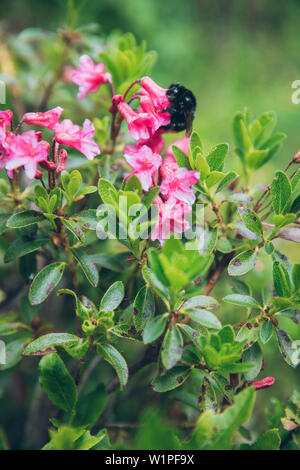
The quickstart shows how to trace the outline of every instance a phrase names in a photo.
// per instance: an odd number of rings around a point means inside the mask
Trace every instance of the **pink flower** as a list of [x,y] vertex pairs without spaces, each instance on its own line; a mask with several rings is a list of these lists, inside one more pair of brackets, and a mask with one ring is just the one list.
[[0,127],[3,127],[5,130],[5,128],[10,126],[11,125],[12,117],[13,119],[13,114],[11,110],[8,110],[4,111],[0,111]]
[[65,170],[66,166],[66,164],[68,156],[67,152],[65,149],[61,149],[59,153],[58,160],[58,164],[56,169],[57,173],[60,173]]
[[141,79],[141,84],[142,90],[146,91],[149,96],[151,99],[154,107],[156,111],[161,111],[165,109],[170,106],[170,103],[168,98],[166,94],[167,90],[157,85],[152,79],[148,77],[145,77]]
[[142,113],[144,112],[137,113],[126,103],[122,102],[118,104],[118,109],[127,122],[129,131],[133,138],[138,141],[141,140],[147,140],[151,138],[155,132],[159,127],[156,117],[153,113]]
[[179,168],[173,153],[172,146],[175,145],[181,149],[184,153],[188,154],[188,147],[190,142],[190,138],[188,137],[183,137],[183,138],[175,140],[171,145],[167,147],[166,156],[163,161],[163,164],[161,168],[161,173],[164,179],[165,178],[166,178],[173,174],[175,170]]
[[165,179],[171,176],[179,167],[173,155],[174,154],[169,155],[167,154],[163,161],[163,164],[160,171],[163,178]]
[[[185,168],[180,167],[170,174],[165,177],[161,185],[161,193],[167,200],[167,205],[172,206],[178,201],[185,202],[192,205],[195,200],[195,196],[191,186],[195,184],[198,180],[200,176],[200,172],[193,170],[188,170]],[[165,169],[163,171],[166,175]]]
[[26,113],[24,117],[27,124],[35,125],[39,125],[53,130],[58,122],[60,118],[63,111],[63,108],[59,107],[56,107],[46,112],[28,113]]
[[162,160],[159,154],[153,153],[151,149],[145,145],[140,147],[133,145],[127,145],[124,150],[124,156],[127,162],[133,169],[129,176],[136,174],[141,181],[142,187],[145,191],[149,190],[153,183],[152,178],[153,174],[158,170],[161,164]]
[[151,240],[159,240],[162,245],[165,240],[169,238],[171,232],[182,233],[190,227],[189,222],[185,220],[184,216],[191,212],[191,207],[184,203],[178,202],[172,208],[163,202],[159,196],[155,199],[154,203],[158,205],[159,208],[158,221],[153,230],[151,234]]
[[35,132],[31,130],[23,133],[22,135],[15,135],[10,133],[6,138],[4,145],[6,152],[6,159],[5,168],[9,172],[24,165],[26,175],[29,178],[34,178],[37,171],[37,165],[39,162],[46,161],[49,153],[49,143],[45,141],[40,141]]
[[7,111],[0,111],[0,169],[6,168],[5,167],[8,156],[5,146],[5,142],[6,136],[11,133],[9,131],[7,134],[6,128],[11,125],[12,117],[13,119],[13,113],[9,110],[5,110]]
[[158,129],[163,126],[167,126],[170,122],[170,115],[168,112],[164,112],[157,110],[151,98],[147,93],[142,90],[140,96],[140,104],[141,110],[138,112],[150,113],[148,114],[153,114],[156,120],[156,128]]
[[138,145],[143,146],[141,145],[146,145],[152,149],[153,153],[160,153],[162,150],[164,146],[164,140],[161,135],[163,132],[163,130],[158,129],[149,140],[142,140],[138,142]]
[[79,65],[78,69],[73,70],[71,79],[73,83],[79,86],[78,99],[82,99],[90,92],[95,93],[98,89],[101,84],[112,81],[111,74],[105,71],[105,64],[100,62],[100,63],[95,64],[91,58],[87,55],[82,55],[79,60]]
[[84,121],[83,126],[81,131],[80,126],[73,124],[72,120],[66,119],[61,122],[56,124],[55,128],[54,128],[56,136],[56,141],[61,144],[72,147],[78,150],[86,156],[91,161],[95,156],[100,154],[100,150],[97,144],[93,140],[95,129],[93,123],[87,119]]
[[260,380],[252,382],[251,385],[257,390],[270,387],[271,386],[272,386],[275,381],[275,378],[271,376],[269,376]]

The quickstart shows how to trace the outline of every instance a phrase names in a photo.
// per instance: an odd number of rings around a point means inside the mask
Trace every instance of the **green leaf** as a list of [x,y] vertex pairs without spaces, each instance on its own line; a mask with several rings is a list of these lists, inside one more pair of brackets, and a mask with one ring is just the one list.
[[14,340],[7,343],[5,350],[6,360],[5,364],[0,364],[0,371],[6,370],[14,366],[21,360],[24,347],[31,339],[31,334],[27,331],[24,330],[24,333],[22,332],[21,336]]
[[256,342],[248,349],[244,352],[242,360],[244,364],[245,363],[253,364],[253,368],[248,371],[245,372],[245,376],[246,380],[253,381],[260,372],[261,371],[262,363],[263,358],[261,349],[258,343]]
[[272,199],[273,207],[276,214],[280,214],[284,213],[284,210],[290,197],[292,192],[291,188],[291,184],[288,178],[285,173],[281,171],[277,171],[275,175],[276,175],[272,182],[270,191]]
[[169,295],[168,290],[165,285],[161,282],[153,271],[149,268],[146,267],[142,269],[142,273],[145,281],[146,282],[152,287],[159,296],[160,297],[165,300],[169,300]]
[[160,392],[160,393],[169,391],[174,389],[182,385],[187,379],[191,373],[191,369],[184,366],[176,366],[168,371],[163,375],[155,377],[151,383],[155,392]]
[[103,311],[108,312],[114,310],[119,306],[123,299],[124,295],[124,287],[122,282],[121,281],[117,281],[109,287],[109,288],[105,293],[101,300],[100,307],[100,311]]
[[39,380],[42,390],[46,393],[53,404],[64,411],[68,413],[72,412],[75,406],[77,399],[77,393],[75,383],[73,379],[62,360],[56,353],[44,356],[39,363]]
[[247,273],[255,267],[257,252],[256,252],[252,250],[248,250],[250,251],[245,251],[239,254],[234,258],[230,261],[228,268],[228,274],[231,276],[239,276],[243,275]]
[[250,168],[257,169],[262,166],[265,162],[267,158],[269,151],[268,149],[256,149],[254,150],[249,152],[246,157],[247,163],[249,167]]
[[105,204],[111,204],[116,207],[117,205],[118,195],[117,191],[112,184],[107,180],[100,178],[98,182],[98,191],[100,196],[102,200]]
[[87,230],[96,230],[98,222],[97,216],[96,213],[96,209],[88,209],[83,211],[82,211],[75,217],[71,218],[74,222],[79,224],[83,228]]
[[300,286],[300,264],[294,264],[292,272],[292,277],[294,285],[296,291],[299,290]]
[[74,256],[80,265],[85,275],[92,286],[95,287],[97,286],[99,281],[99,277],[98,270],[95,264],[87,254],[81,249],[72,249],[72,252]]
[[210,167],[211,171],[221,171],[223,170],[224,162],[226,156],[228,152],[229,148],[228,144],[224,143],[223,144],[219,144],[214,147],[211,151],[207,157],[207,161]]
[[243,373],[247,372],[253,368],[255,366],[251,363],[245,363],[247,362],[243,363],[238,363],[234,364],[222,365],[222,367],[220,367],[219,371],[221,374],[232,373]]
[[270,429],[260,436],[257,440],[251,447],[252,450],[279,450],[281,441],[280,436],[277,429]]
[[51,439],[42,449],[43,450],[89,450],[99,445],[104,438],[104,434],[97,436],[92,436],[89,431],[87,431],[82,427],[75,428],[67,425],[62,425],[56,430],[50,428],[49,432]]
[[129,179],[125,182],[124,189],[126,191],[134,191],[141,196],[143,192],[142,186],[140,181],[136,174],[134,174],[129,177]]
[[235,432],[244,423],[250,418],[255,400],[255,392],[253,387],[248,387],[237,395],[236,394],[234,404],[226,408],[226,409],[223,413],[217,414],[213,413],[212,410],[205,411],[200,417],[197,423],[194,438],[195,440],[194,445],[198,446],[193,448],[211,450],[229,450],[231,447],[231,442]]
[[149,209],[152,205],[155,199],[159,193],[160,191],[160,187],[158,186],[154,186],[146,193],[145,194],[142,201],[146,208]]
[[218,335],[221,341],[221,343],[233,343],[235,339],[235,336],[234,331],[231,325],[225,325],[218,333]]
[[229,171],[223,179],[219,184],[216,190],[216,194],[217,193],[221,191],[232,183],[238,176],[238,174],[234,171]]
[[189,162],[188,156],[178,147],[173,145],[172,148],[173,154],[179,166],[180,167],[184,167],[188,169],[191,169]]
[[272,322],[270,320],[266,320],[262,322],[260,329],[260,335],[261,341],[265,344],[269,341],[272,336],[273,330]]
[[263,231],[263,227],[258,215],[253,211],[247,208],[239,208],[238,210],[241,218],[247,229],[254,233],[258,235],[262,235]]
[[260,308],[260,306],[258,302],[252,297],[246,295],[236,294],[231,294],[223,298],[224,301],[237,305],[243,306],[251,308]]
[[115,370],[118,376],[120,383],[121,389],[127,384],[128,378],[128,369],[127,364],[124,358],[117,349],[113,346],[109,344],[101,344],[97,343],[97,350],[98,354],[102,356]]
[[30,288],[29,295],[29,299],[32,305],[37,305],[43,302],[57,285],[60,281],[64,272],[65,264],[67,263],[61,262],[56,262],[46,266],[37,274],[32,283]]
[[220,320],[213,314],[210,312],[201,308],[198,309],[194,308],[193,309],[189,309],[185,311],[185,314],[189,316],[192,320],[208,328],[211,328],[218,329],[222,327]]
[[267,242],[266,244],[265,242],[264,248],[267,254],[270,255],[272,254],[275,248],[272,242]]
[[197,132],[193,131],[191,135],[190,142],[190,147],[193,153],[196,148],[198,147],[200,150],[201,152],[203,145],[202,147],[202,143],[200,137]]
[[252,144],[252,143],[247,131],[244,120],[244,115],[242,112],[238,112],[234,117],[233,124],[233,135],[235,144],[239,150],[240,149],[243,153],[243,154],[248,152]]
[[39,249],[42,245],[46,244],[49,240],[49,238],[38,238],[34,239],[24,236],[22,236],[14,241],[9,247],[5,254],[4,258],[4,262],[7,263],[15,259],[23,256],[27,254],[35,251]]
[[181,334],[177,327],[174,326],[167,330],[164,338],[161,351],[161,356],[162,362],[164,366],[167,370],[175,366],[177,362],[181,359],[183,350],[183,339]]
[[144,329],[143,336],[143,340],[145,344],[152,343],[162,335],[165,329],[168,320],[167,316],[159,315],[148,321]]
[[135,299],[133,309],[133,315],[134,325],[137,331],[145,330],[144,329],[149,320],[151,320],[154,314],[155,310],[155,301],[151,289],[147,286],[143,286],[138,293]]
[[61,220],[63,224],[74,236],[77,240],[83,244],[87,243],[86,242],[85,234],[78,224],[73,221],[75,220],[62,218],[59,220]]
[[196,296],[192,297],[185,301],[181,308],[186,309],[190,308],[197,307],[213,308],[218,307],[218,303],[213,297],[201,295]]
[[278,342],[279,350],[284,360],[292,367],[296,368],[300,361],[300,346],[297,341],[293,342],[293,341],[290,337],[286,331],[280,329],[276,329],[276,331]]
[[19,212],[11,216],[7,221],[7,227],[12,228],[20,228],[29,226],[37,223],[41,221],[45,220],[44,215],[39,212],[32,210],[25,210],[27,211]]
[[75,418],[73,422],[75,426],[86,426],[89,428],[91,428],[98,418],[104,409],[107,401],[107,396],[105,386],[101,384],[94,387],[93,391],[83,392],[81,393],[77,402],[76,409]]
[[273,280],[274,286],[278,295],[281,297],[289,297],[291,296],[292,288],[291,283],[290,276],[287,270],[283,264],[277,261],[276,260],[273,264]]
[[51,333],[41,336],[29,344],[25,349],[23,353],[25,355],[44,355],[49,353],[56,352],[55,347],[59,346],[63,347],[72,345],[78,343],[79,339],[78,337],[72,334],[66,333]]

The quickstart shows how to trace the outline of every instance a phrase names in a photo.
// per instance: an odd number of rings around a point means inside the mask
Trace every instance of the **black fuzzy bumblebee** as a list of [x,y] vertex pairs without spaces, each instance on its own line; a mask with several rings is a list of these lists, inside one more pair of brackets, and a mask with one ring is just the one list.
[[166,93],[167,96],[170,102],[170,106],[165,110],[170,113],[171,117],[170,124],[163,127],[166,130],[172,130],[178,132],[186,130],[186,135],[190,137],[192,130],[192,124],[195,116],[196,106],[197,105],[195,96],[192,92],[183,86],[179,84],[171,84]]

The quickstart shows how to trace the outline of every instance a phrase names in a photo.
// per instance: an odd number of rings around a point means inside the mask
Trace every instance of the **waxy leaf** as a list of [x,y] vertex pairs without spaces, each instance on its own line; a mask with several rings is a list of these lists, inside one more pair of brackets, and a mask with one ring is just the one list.
[[89,255],[88,255],[81,249],[72,249],[72,252],[74,256],[80,265],[85,275],[92,286],[95,287],[97,286],[99,281],[99,277],[98,270],[95,264],[91,259]]
[[245,363],[253,364],[253,368],[248,371],[245,372],[245,378],[250,381],[253,381],[260,372],[262,366],[262,362],[263,358],[261,349],[257,342],[254,344],[248,349],[244,352],[242,360],[244,364]]
[[46,220],[45,219],[42,213],[32,210],[25,210],[27,211],[19,212],[11,216],[7,221],[7,227],[12,228],[20,228],[29,226],[37,223],[41,221]]
[[276,260],[273,264],[273,280],[274,286],[278,295],[281,297],[290,297],[292,289],[291,283],[290,276],[287,270],[283,264],[277,261]]
[[276,331],[278,342],[279,349],[282,356],[285,361],[292,367],[296,368],[300,361],[300,346],[299,341],[293,341],[288,334],[288,333],[280,329]]
[[220,320],[213,314],[210,312],[201,308],[198,309],[194,308],[193,309],[189,309],[185,311],[185,314],[189,316],[193,321],[208,328],[213,328],[218,329],[222,327]]
[[177,366],[167,371],[164,375],[158,376],[154,379],[151,383],[155,392],[166,392],[174,389],[182,385],[187,379],[191,373],[191,369],[184,366]]
[[224,301],[237,305],[243,306],[251,308],[260,308],[259,304],[254,298],[247,295],[235,294],[231,294],[223,298]]
[[143,340],[145,344],[152,343],[162,335],[165,329],[167,323],[168,317],[163,315],[159,315],[149,321],[146,325],[143,334]]
[[207,161],[210,167],[211,171],[219,171],[221,172],[223,170],[224,162],[226,156],[228,152],[229,148],[228,144],[224,143],[223,144],[219,144],[214,147],[211,151],[207,157]]
[[65,266],[65,262],[56,262],[46,266],[38,273],[34,279],[30,288],[29,295],[29,299],[32,305],[37,305],[43,302],[57,285],[61,279],[64,271]]
[[71,219],[66,219],[62,218],[59,220],[61,220],[63,224],[74,236],[77,240],[83,244],[87,243],[86,242],[86,238],[84,233],[80,226]]
[[172,149],[173,153],[177,163],[178,163],[179,167],[184,167],[188,169],[191,169],[189,162],[188,156],[178,147],[174,145],[173,144]]
[[291,195],[292,190],[291,189],[291,184],[288,178],[285,173],[281,171],[277,171],[275,177],[272,182],[270,191],[272,199],[273,207],[276,214],[280,214],[284,213],[284,210]]
[[155,301],[151,289],[147,286],[143,286],[138,293],[135,299],[133,307],[133,318],[135,327],[138,332],[144,329],[148,321],[153,317],[155,310]]
[[194,307],[198,307],[213,308],[218,307],[218,303],[214,298],[209,296],[200,295],[198,296],[192,297],[185,301],[182,307],[184,309],[186,309]]
[[62,410],[68,413],[72,412],[75,406],[77,398],[77,393],[75,383],[73,379],[62,360],[56,353],[44,356],[39,363],[39,380],[42,390],[46,393],[53,404]]
[[117,349],[113,346],[109,344],[97,344],[97,350],[98,354],[102,356],[115,370],[118,376],[120,382],[121,390],[125,386],[128,380],[128,369],[127,364],[124,358]]
[[103,311],[108,312],[114,310],[119,306],[123,299],[124,295],[124,287],[122,282],[121,281],[117,281],[108,288],[110,289],[107,290],[102,298],[100,305],[100,310]]
[[263,343],[264,344],[265,344],[269,341],[272,336],[273,330],[273,326],[271,321],[270,320],[266,320],[262,322],[260,329],[260,338]]
[[247,228],[249,230],[254,233],[258,235],[262,235],[263,231],[262,223],[261,222],[258,215],[255,212],[243,207],[244,208],[239,208],[238,211],[243,222]]
[[25,355],[44,355],[48,354],[52,352],[56,352],[55,347],[59,346],[63,347],[72,345],[78,343],[79,339],[78,337],[72,334],[66,333],[50,333],[45,335],[41,336],[29,344],[25,349],[23,353]]
[[232,276],[239,276],[243,275],[247,273],[254,268],[256,260],[257,254],[255,251],[249,250],[250,251],[245,251],[239,254],[234,258],[230,261],[228,268],[228,274]]
[[170,328],[172,329],[168,329],[165,335],[162,346],[161,355],[162,362],[164,366],[167,370],[175,366],[177,362],[181,359],[182,355],[183,347],[183,339],[181,334],[177,327],[174,326]]

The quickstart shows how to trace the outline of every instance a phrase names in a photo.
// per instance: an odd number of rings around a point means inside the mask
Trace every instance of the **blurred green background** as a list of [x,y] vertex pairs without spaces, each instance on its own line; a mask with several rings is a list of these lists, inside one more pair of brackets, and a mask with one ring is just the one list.
[[[292,104],[291,97],[294,90],[291,86],[294,80],[300,79],[300,44],[299,40],[300,0],[155,0],[90,0],[83,3],[78,24],[99,23],[101,35],[107,36],[114,30],[125,32],[130,31],[140,40],[147,39],[148,48],[158,51],[158,58],[152,76],[161,85],[167,87],[177,80],[197,94],[198,106],[195,127],[202,137],[206,148],[223,141],[232,142],[231,124],[234,113],[246,106],[256,115],[272,109],[278,116],[277,130],[285,132],[288,137],[281,150],[271,162],[256,174],[254,183],[269,182],[276,168],[283,168],[300,147],[299,129],[300,125],[300,105]],[[46,1],[34,0],[0,0],[0,21],[5,30],[17,33],[29,26],[55,30],[65,21],[65,0]],[[289,397],[294,387],[300,384],[299,372],[286,366],[273,345],[267,347],[267,362],[266,375],[276,375],[276,383],[272,389],[259,392],[260,401],[256,409],[257,425],[263,429],[265,425],[262,415],[264,405],[269,404],[270,398],[276,396],[284,400]],[[267,282],[264,272],[258,269],[251,279],[254,290]],[[290,243],[285,245],[292,259],[295,263],[300,260],[299,246]],[[227,306],[226,317],[234,322],[238,316],[238,311],[230,311]],[[286,327],[295,337],[299,329],[288,320]],[[230,167],[239,167],[239,162],[231,150]]]

